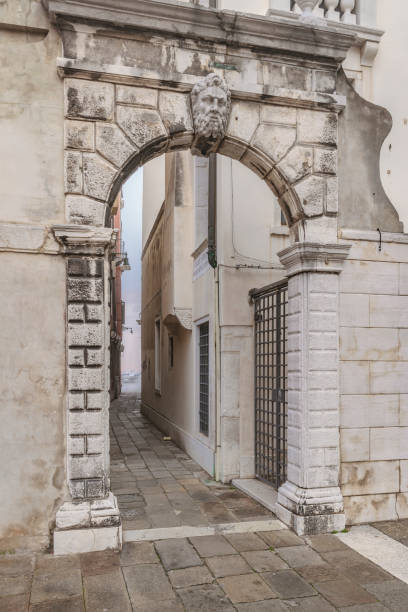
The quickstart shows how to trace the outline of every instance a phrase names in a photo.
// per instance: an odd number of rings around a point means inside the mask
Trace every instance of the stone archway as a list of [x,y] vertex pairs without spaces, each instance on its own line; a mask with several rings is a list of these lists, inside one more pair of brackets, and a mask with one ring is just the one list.
[[[67,484],[71,499],[59,509],[54,537],[56,552],[94,550],[121,545],[120,514],[109,486],[108,381],[108,253],[114,231],[105,227],[110,207],[123,181],[140,165],[165,152],[191,148],[195,137],[190,98],[191,89],[209,70],[203,72],[200,43],[190,53],[198,67],[195,74],[163,72],[152,78],[149,58],[130,71],[114,64],[115,49],[109,46],[114,37],[135,42],[127,27],[118,25],[120,6],[103,15],[89,8],[86,28],[79,1],[54,5],[64,43],[65,56],[60,62],[60,71],[65,80],[65,163],[66,225],[54,227],[54,232],[67,257]],[[289,453],[288,482],[280,488],[278,515],[301,534],[343,528],[344,518],[339,482],[338,401],[338,276],[349,249],[337,243],[338,186],[337,181],[337,117],[345,101],[335,94],[336,69],[353,38],[327,28],[320,39],[313,27],[296,23],[284,24],[275,42],[281,53],[279,63],[282,74],[304,70],[296,54],[291,56],[287,44],[295,34],[306,50],[309,63],[299,89],[255,87],[243,71],[231,92],[231,110],[225,134],[217,144],[216,151],[244,163],[268,184],[279,200],[290,229],[292,247],[279,254],[289,276]],[[245,37],[234,45],[248,62],[257,61],[259,70],[272,69],[276,50],[272,54],[259,30],[251,34],[264,50],[263,58],[252,60]],[[161,33],[171,54],[183,46],[168,33],[168,26],[150,25]],[[85,54],[93,47],[104,48],[104,62],[95,55],[91,69]],[[227,63],[215,62],[215,71],[228,82],[232,81]],[[215,12],[195,8],[208,28]],[[134,1],[132,10],[121,1],[135,18],[144,6],[143,0]],[[141,50],[158,45],[156,39],[142,36]],[[190,15],[188,7],[178,7],[179,14]],[[101,19],[108,29],[100,33]]]

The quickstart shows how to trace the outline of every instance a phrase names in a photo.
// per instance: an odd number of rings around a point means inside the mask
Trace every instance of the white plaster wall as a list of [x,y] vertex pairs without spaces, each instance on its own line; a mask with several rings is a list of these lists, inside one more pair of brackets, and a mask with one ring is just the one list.
[[340,409],[341,469],[341,486],[344,497],[347,523],[355,523],[408,518],[407,442],[408,436],[408,387],[407,383],[408,361],[408,244],[386,241],[380,254],[374,237],[374,241],[354,241],[350,255],[340,276],[340,357],[341,361],[340,376],[341,405]]
[[165,156],[163,155],[150,161],[143,166],[143,203],[142,226],[142,248],[144,248],[160,209],[165,199]]
[[0,318],[2,322],[0,329],[0,447],[0,481],[1,501],[0,524],[0,550],[24,547],[46,547],[55,510],[61,502],[65,487],[64,403],[65,379],[65,262],[61,257],[36,254],[3,253],[0,257],[2,272],[0,279]]
[[407,37],[408,23],[408,3],[404,0],[378,0],[377,16],[378,28],[385,30],[373,68],[372,81],[372,101],[388,109],[393,119],[393,127],[383,146],[381,158],[381,176],[383,184],[387,193],[398,212],[406,230],[408,226],[408,208],[406,196],[406,150],[408,135],[408,111],[406,102],[408,94],[408,41]]
[[[65,262],[61,256],[47,254],[46,237],[51,223],[64,223],[63,132],[63,103],[62,82],[56,72],[56,58],[60,53],[60,39],[49,22],[40,0],[6,0],[0,4],[0,168],[0,261],[2,268],[0,283],[0,417],[2,424],[0,431],[0,484],[1,500],[0,523],[0,550],[24,547],[39,548],[47,546],[55,512],[65,494],[64,396],[65,382]],[[22,254],[21,249],[29,249],[31,253]],[[55,243],[49,250],[57,250]]]

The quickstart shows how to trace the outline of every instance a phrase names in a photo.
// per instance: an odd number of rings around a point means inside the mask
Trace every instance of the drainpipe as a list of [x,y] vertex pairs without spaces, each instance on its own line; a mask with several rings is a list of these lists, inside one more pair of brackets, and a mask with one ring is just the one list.
[[210,265],[214,270],[214,344],[215,366],[215,430],[216,438],[215,461],[215,478],[217,482],[220,476],[221,444],[221,389],[220,385],[221,341],[219,318],[219,268],[217,264],[216,234],[217,208],[217,200],[216,196],[217,188],[217,163],[216,154],[211,154],[209,159],[208,192],[208,260]]

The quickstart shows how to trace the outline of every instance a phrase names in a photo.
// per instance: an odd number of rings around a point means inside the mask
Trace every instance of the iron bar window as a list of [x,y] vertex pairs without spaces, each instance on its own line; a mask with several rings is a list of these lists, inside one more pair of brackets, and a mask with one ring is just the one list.
[[209,436],[209,323],[207,322],[199,325],[199,428],[200,432],[206,436]]

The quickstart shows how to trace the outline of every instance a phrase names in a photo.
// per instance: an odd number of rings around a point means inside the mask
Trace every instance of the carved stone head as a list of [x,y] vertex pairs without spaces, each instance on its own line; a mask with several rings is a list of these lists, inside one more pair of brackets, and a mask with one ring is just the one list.
[[229,116],[231,101],[231,95],[227,85],[221,77],[214,73],[211,73],[195,85],[191,94],[194,127],[197,140],[207,140],[213,142],[218,142],[224,137],[226,130]]

